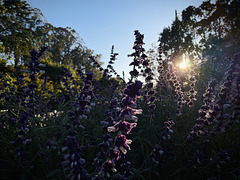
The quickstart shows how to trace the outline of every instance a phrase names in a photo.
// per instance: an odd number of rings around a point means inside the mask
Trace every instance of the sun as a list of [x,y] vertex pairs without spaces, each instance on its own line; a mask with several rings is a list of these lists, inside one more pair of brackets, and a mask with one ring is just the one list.
[[185,69],[187,66],[186,62],[184,61],[180,63],[179,66],[181,69]]

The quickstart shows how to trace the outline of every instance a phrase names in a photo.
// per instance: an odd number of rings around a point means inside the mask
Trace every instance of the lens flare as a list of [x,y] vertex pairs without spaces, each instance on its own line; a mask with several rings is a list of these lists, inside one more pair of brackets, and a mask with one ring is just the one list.
[[179,66],[181,69],[185,69],[187,66],[186,62],[184,61],[180,63]]

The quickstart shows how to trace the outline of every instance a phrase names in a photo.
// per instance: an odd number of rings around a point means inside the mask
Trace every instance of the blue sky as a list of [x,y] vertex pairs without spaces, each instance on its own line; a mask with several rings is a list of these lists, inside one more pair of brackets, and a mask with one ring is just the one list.
[[132,69],[127,65],[132,61],[132,57],[127,57],[127,54],[131,54],[133,51],[132,47],[134,40],[134,30],[138,30],[144,35],[145,49],[148,50],[151,46],[151,44],[158,41],[159,34],[163,29],[165,27],[170,26],[175,17],[175,10],[180,13],[184,9],[191,5],[198,6],[201,4],[202,0],[66,0],[26,0],[33,7],[40,9],[48,22],[55,26],[68,27],[74,28],[83,40],[86,46],[97,54],[102,54],[101,62],[102,60],[104,63],[104,68],[109,60],[112,45],[115,45],[115,52],[120,53],[114,66],[119,75],[122,75],[122,71],[125,71],[125,76],[128,77],[128,72]]

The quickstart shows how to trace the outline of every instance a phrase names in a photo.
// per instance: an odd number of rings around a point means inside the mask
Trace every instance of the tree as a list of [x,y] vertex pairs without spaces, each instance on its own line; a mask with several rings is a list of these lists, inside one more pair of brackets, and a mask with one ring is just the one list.
[[[89,56],[94,56],[99,60],[102,55],[95,55],[93,50],[91,50],[85,46],[83,41],[75,30],[70,27],[55,27],[51,24],[46,21],[43,15],[39,9],[33,8],[24,0],[17,0],[13,1],[7,0],[0,0],[0,46],[5,56],[6,55],[13,55],[15,68],[21,63],[27,63],[29,59],[29,51],[33,49],[39,49],[40,47],[47,46],[48,48],[48,52],[43,58],[46,60],[58,63],[62,65],[67,65],[74,69],[79,68],[83,69],[87,72],[92,71],[96,73],[96,76],[100,76],[99,72],[92,64],[88,59]],[[101,62],[98,63],[102,64]]]
[[38,10],[34,9],[25,1],[17,0],[13,1],[7,0],[1,0],[0,7],[1,12],[0,13],[0,41],[5,48],[5,54],[13,54],[14,58],[14,63],[15,67],[19,65],[20,60],[24,61],[25,60],[24,56],[29,56],[29,52],[33,47],[33,40],[35,36],[34,32],[37,26],[42,22],[41,17],[42,19],[42,14]]
[[73,47],[77,41],[76,31],[75,30],[68,27],[65,28],[61,27],[54,27],[50,36],[52,35],[52,37],[50,40],[48,48],[49,52],[51,52],[53,61],[62,64],[72,64],[72,60],[70,56],[70,53]]
[[176,18],[173,22],[171,26],[164,28],[160,35],[159,41],[163,43],[164,52],[166,59],[171,61],[175,63],[180,56],[184,53],[194,58],[202,59],[209,57],[216,60],[221,60],[223,56],[228,57],[232,55],[240,50],[239,46],[240,40],[240,0],[222,0],[212,1],[208,0],[203,2],[199,7],[190,6],[183,10],[181,14],[181,18],[178,17],[176,12]]
[[[179,18],[176,11],[176,17],[170,27],[168,27],[164,28],[160,35],[159,41],[163,44],[164,54],[167,60],[175,64],[178,64],[180,60],[181,61],[183,54],[188,54],[190,57],[193,53],[197,54],[196,51],[196,45],[194,42],[194,36],[195,36],[194,32],[189,24]],[[184,16],[186,13],[185,11]]]
[[[214,4],[209,1],[205,1],[200,5],[201,15],[196,27],[197,29],[201,29],[202,26],[206,27],[205,30],[205,34],[207,34],[201,42],[204,47],[203,52],[204,54],[218,58],[219,56],[220,58],[224,55],[231,55],[234,53],[239,51],[240,35],[240,12],[239,14],[240,8],[240,0],[217,0]],[[203,33],[201,30],[198,34]]]
[[84,46],[84,43],[82,39],[80,39],[79,34],[77,34],[75,30],[70,28],[71,27],[62,28],[64,27],[55,27],[48,23],[46,23],[42,26],[39,26],[37,29],[36,34],[37,32],[37,38],[35,42],[36,46],[40,47],[43,46],[47,46],[48,48],[47,58],[52,61],[56,63],[58,63],[62,65],[68,65],[73,68],[79,68],[87,72],[94,72],[99,76],[99,72],[92,64],[88,59],[89,56],[95,56],[95,57],[99,62],[99,64],[103,64],[99,60],[101,56],[102,55],[94,55],[94,51]]

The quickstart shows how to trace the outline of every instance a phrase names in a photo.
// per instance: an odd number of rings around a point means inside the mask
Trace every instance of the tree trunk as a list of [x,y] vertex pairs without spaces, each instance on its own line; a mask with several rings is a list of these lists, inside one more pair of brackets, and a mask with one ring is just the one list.
[[14,67],[15,69],[18,65],[19,63],[19,59],[21,58],[15,56],[14,61]]

